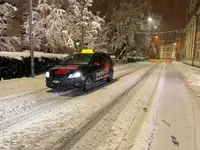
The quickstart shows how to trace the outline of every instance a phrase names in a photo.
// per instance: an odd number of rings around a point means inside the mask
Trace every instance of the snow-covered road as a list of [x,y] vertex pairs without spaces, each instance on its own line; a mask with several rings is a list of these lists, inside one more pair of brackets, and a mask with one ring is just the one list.
[[[25,150],[62,149],[66,150],[70,149],[75,150],[112,150],[116,149],[121,150],[179,150],[198,150],[200,141],[199,136],[200,133],[198,127],[200,124],[198,117],[200,114],[200,103],[195,95],[187,86],[178,70],[174,65],[164,63],[158,64],[145,62],[130,64],[115,66],[115,81],[110,85],[101,84],[93,91],[85,95],[81,92],[77,90],[57,92],[53,93],[44,87],[44,77],[40,76],[35,79],[17,79],[13,81],[14,86],[19,83],[21,87],[9,95],[0,95],[0,150]],[[0,86],[3,90],[2,84],[8,87],[12,85],[12,81],[3,81]],[[29,88],[22,89],[30,81]],[[39,88],[35,88],[36,82],[40,85]]]
[[[13,117],[17,118],[16,117],[16,114],[24,114],[23,113],[27,114],[26,110],[33,111],[29,109],[33,109],[35,112],[38,108],[40,109],[47,106],[48,105],[52,105],[52,104],[56,105],[62,101],[66,101],[67,96],[69,100],[70,98],[76,96],[84,94],[82,93],[78,90],[62,91],[57,92],[53,92],[45,87],[44,82],[45,81],[43,76],[42,76],[32,79],[35,80],[34,82],[30,79],[25,79],[27,78],[22,79],[22,81],[18,80],[14,80],[14,84],[12,84],[9,81],[7,85],[10,85],[11,88],[17,84],[21,84],[22,89],[26,92],[27,88],[32,87],[32,91],[28,92],[20,93],[13,95],[8,96],[10,97],[4,97],[0,98],[0,119],[4,121],[1,122],[8,122],[6,121],[9,120]],[[148,67],[149,65],[148,66],[142,63],[138,63],[140,64],[136,64],[120,65],[115,68],[115,73],[114,77],[116,81],[117,80],[124,76],[129,74],[142,67]],[[34,84],[40,85],[42,86],[38,89],[34,90]],[[15,90],[11,91],[14,93],[19,90],[17,88],[15,92]],[[17,117],[23,119],[20,115]],[[0,129],[2,128],[1,125],[2,123],[0,125]],[[94,90],[98,90],[98,86],[97,88]],[[101,85],[100,88],[102,87]]]

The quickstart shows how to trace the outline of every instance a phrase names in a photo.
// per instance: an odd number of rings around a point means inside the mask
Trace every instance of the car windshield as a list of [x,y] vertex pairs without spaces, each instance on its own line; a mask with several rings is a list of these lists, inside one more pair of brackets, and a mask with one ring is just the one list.
[[58,64],[60,65],[64,65],[75,64],[88,64],[90,61],[93,55],[91,54],[74,54],[76,55],[72,55],[66,58],[62,61]]

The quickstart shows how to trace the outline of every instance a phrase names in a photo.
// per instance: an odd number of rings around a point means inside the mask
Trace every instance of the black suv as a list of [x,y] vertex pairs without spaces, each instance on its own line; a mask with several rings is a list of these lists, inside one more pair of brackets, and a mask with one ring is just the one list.
[[114,74],[113,66],[113,62],[109,55],[106,54],[102,52],[94,52],[94,51],[90,49],[86,49],[79,52],[77,52],[67,57],[56,66],[48,71],[47,73],[46,71],[46,86],[50,88],[66,87],[73,88],[79,88],[87,92],[88,91],[92,89],[95,82],[105,80],[109,82],[113,81],[113,72]]

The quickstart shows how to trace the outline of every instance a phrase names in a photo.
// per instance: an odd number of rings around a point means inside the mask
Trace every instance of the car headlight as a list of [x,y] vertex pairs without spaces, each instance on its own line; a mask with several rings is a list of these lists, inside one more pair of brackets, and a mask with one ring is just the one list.
[[75,72],[77,73],[70,74],[68,78],[78,78],[82,76],[80,72]]
[[48,72],[46,72],[46,76],[45,74],[46,78],[48,78],[50,77],[50,73]]

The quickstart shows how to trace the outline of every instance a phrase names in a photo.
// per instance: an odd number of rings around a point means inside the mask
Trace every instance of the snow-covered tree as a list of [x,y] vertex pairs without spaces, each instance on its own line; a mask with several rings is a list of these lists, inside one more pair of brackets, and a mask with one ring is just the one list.
[[110,30],[110,24],[108,23],[103,23],[101,29],[98,34],[96,40],[94,42],[94,48],[95,50],[104,51],[110,51],[112,50],[108,48],[108,47],[110,40],[109,34]]
[[18,9],[10,4],[6,3],[1,5],[0,6],[0,35],[4,34],[5,31],[10,27],[10,23],[12,19],[13,15],[13,13]]
[[[65,10],[58,8],[52,6],[47,3],[47,0],[39,0],[38,3],[37,7],[34,9],[33,14],[33,33],[32,31],[33,37],[33,42],[34,48],[39,50],[51,52],[58,52],[59,48],[74,47],[74,42],[71,36],[74,33],[71,33],[70,29],[73,25],[73,22],[70,17]],[[29,42],[29,35],[28,37],[29,29],[29,20],[27,20],[24,24],[25,29],[27,34],[25,42],[27,46]]]
[[20,43],[20,42],[19,38],[15,37],[7,37],[5,34],[6,30],[10,28],[10,24],[12,20],[13,15],[14,17],[14,12],[17,11],[17,8],[8,3],[5,3],[0,5],[0,51],[15,51],[16,49],[16,45],[17,47]]
[[[45,51],[56,52],[60,52],[60,49],[67,48],[74,48],[75,41],[81,41],[82,33],[84,37],[84,44],[91,48],[95,48],[95,43],[97,39],[102,28],[101,27],[104,21],[99,15],[95,15],[89,10],[92,5],[93,1],[91,0],[86,0],[82,1],[76,0],[69,0],[65,3],[61,0],[60,5],[57,5],[57,1],[53,0],[48,1],[46,0],[39,0],[38,5],[34,8],[33,15],[33,44],[35,49]],[[24,23],[24,27],[26,30],[26,36],[25,43],[28,47],[29,41],[29,35],[28,37],[29,29],[29,19]],[[64,4],[69,6],[62,10]]]
[[74,21],[77,26],[77,28],[79,32],[75,38],[80,41],[82,41],[81,37],[83,36],[83,40],[84,45],[88,47],[93,48],[95,47],[95,42],[97,39],[102,29],[102,24],[103,26],[104,21],[98,14],[96,15],[93,14],[90,9],[92,5],[93,1],[94,0],[68,0],[70,4],[71,10],[74,17]]
[[[143,47],[148,47],[150,43],[150,39],[149,35],[144,36],[136,36],[137,31],[138,32],[150,32],[152,26],[148,24],[148,18],[150,14],[152,15],[151,10],[152,12],[152,8],[149,2],[141,0],[134,0],[130,2],[126,1],[122,2],[119,7],[115,8],[114,9],[111,21],[115,29],[114,36],[113,36],[111,44],[119,59],[120,58],[121,58],[128,53],[134,49],[139,47],[140,45],[140,49],[145,48]],[[141,40],[138,44],[136,38],[145,39]]]

